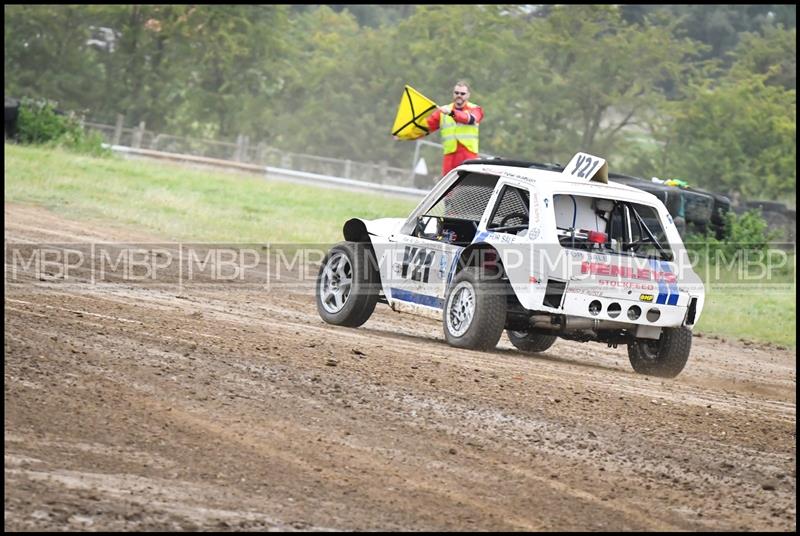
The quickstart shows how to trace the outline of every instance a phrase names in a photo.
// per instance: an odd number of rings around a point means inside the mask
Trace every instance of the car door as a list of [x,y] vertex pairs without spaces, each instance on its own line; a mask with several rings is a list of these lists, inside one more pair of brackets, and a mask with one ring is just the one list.
[[424,309],[437,314],[443,307],[447,286],[455,269],[459,253],[475,239],[479,223],[494,192],[497,176],[480,173],[465,172],[448,190],[435,200],[400,232],[389,237],[390,247],[385,254],[391,258],[384,259],[382,276],[386,277],[384,287],[393,306],[397,304],[399,308]]
[[[447,281],[462,247],[442,240],[401,234],[389,238],[392,243],[392,258],[389,264],[391,269],[389,290],[391,299],[415,306],[438,310],[443,308],[444,295]],[[429,229],[436,225],[436,220],[432,218],[429,224]]]

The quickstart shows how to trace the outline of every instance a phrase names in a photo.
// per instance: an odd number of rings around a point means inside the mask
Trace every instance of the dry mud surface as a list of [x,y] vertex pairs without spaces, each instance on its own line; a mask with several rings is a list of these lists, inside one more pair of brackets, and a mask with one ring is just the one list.
[[148,237],[102,225],[65,220],[42,209],[5,204],[6,265],[4,342],[5,530],[687,530],[796,530],[796,365],[793,351],[696,336],[688,366],[675,381],[633,374],[624,348],[559,341],[548,351],[535,357],[516,352],[505,337],[494,352],[461,351],[446,345],[438,322],[392,312],[383,304],[359,330],[323,324],[309,292],[244,284],[146,285],[43,274],[30,265],[9,276],[8,243],[144,241]]

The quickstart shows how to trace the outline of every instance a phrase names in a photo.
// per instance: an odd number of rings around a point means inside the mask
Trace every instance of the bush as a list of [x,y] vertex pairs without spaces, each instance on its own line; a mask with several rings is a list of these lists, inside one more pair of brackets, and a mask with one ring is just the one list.
[[732,212],[727,213],[726,230],[726,241],[732,244],[741,244],[754,249],[765,250],[769,247],[769,243],[777,238],[778,233],[768,230],[768,224],[758,210],[750,210],[738,217]]
[[78,152],[100,156],[109,154],[108,150],[102,147],[103,140],[101,135],[97,132],[86,133],[76,115],[72,113],[66,114],[55,109],[55,104],[49,101],[24,98],[20,104],[17,128],[17,141],[24,144],[45,144],[65,147]]
[[718,259],[733,259],[738,252],[745,250],[752,253],[767,253],[771,242],[777,238],[778,233],[768,230],[768,224],[758,210],[754,209],[737,216],[734,212],[730,211],[726,215],[724,235],[722,240],[717,239],[712,232],[708,231],[705,235],[695,233],[686,235],[684,242],[687,248],[701,254],[708,252],[708,259],[712,264]]

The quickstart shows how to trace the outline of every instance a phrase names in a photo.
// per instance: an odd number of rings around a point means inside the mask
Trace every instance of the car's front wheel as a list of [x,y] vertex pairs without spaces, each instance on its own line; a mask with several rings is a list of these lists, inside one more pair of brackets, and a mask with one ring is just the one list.
[[628,355],[632,366],[637,373],[661,377],[671,378],[675,377],[682,371],[686,364],[690,353],[692,338],[692,332],[687,328],[664,328],[659,339],[637,339],[628,345]]
[[367,244],[352,242],[343,242],[333,246],[321,264],[316,284],[316,301],[319,314],[324,321],[332,324],[350,327],[358,327],[366,322],[374,310],[379,295],[380,279],[371,247]]
[[505,284],[501,279],[491,277],[482,269],[474,267],[466,267],[454,278],[446,297],[443,313],[443,324],[445,337],[448,343],[456,347],[479,350],[488,350],[495,347],[503,331],[506,320],[506,306]]

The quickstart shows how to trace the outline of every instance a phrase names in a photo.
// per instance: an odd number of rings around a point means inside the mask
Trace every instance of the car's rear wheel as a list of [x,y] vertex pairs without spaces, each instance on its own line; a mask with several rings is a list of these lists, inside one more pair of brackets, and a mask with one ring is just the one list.
[[506,283],[496,277],[490,277],[482,268],[466,267],[456,275],[446,296],[443,314],[443,324],[445,337],[448,343],[455,347],[479,350],[488,350],[495,347],[504,329],[506,318],[506,296],[504,292]]
[[682,327],[678,328],[666,328],[662,330],[661,336],[658,340],[650,339],[637,339],[628,345],[628,355],[632,366],[637,373],[654,376],[670,378],[676,377],[683,369],[687,363],[690,352],[692,339],[692,332],[687,328]]
[[510,342],[518,349],[522,351],[536,353],[545,351],[551,347],[557,338],[555,335],[551,335],[532,333],[525,331],[516,331],[508,329],[507,332]]
[[374,254],[368,244],[352,242],[342,242],[332,248],[321,264],[317,280],[316,291],[317,308],[322,319],[331,324],[352,327],[358,327],[366,322],[374,310],[379,295],[380,279],[374,259]]

